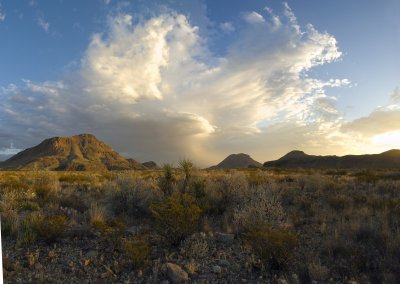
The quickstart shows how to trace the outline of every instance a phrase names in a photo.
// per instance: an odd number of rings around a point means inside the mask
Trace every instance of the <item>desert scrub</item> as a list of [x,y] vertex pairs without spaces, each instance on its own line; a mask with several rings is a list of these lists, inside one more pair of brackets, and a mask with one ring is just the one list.
[[183,241],[181,242],[180,249],[181,254],[185,256],[189,259],[201,259],[206,257],[209,253],[209,247],[207,242],[205,238],[205,234],[203,233],[199,233],[201,234],[194,234],[187,238]]
[[158,188],[154,179],[142,179],[136,176],[119,175],[113,182],[106,185],[106,196],[107,204],[109,204],[111,211],[117,215],[122,214],[126,214],[130,216],[141,216],[150,214],[149,205],[162,199],[163,194]]
[[60,185],[58,177],[56,173],[50,172],[38,172],[33,178],[33,188],[35,193],[38,198],[45,202],[45,200],[50,199],[56,198],[60,191]]
[[175,245],[179,243],[188,236],[195,232],[198,228],[202,211],[196,203],[195,198],[187,193],[182,193],[175,192],[164,201],[151,204],[150,209],[154,218],[156,227],[163,236],[170,242]]
[[88,211],[88,223],[92,226],[97,229],[102,229],[106,227],[106,212],[105,208],[97,203],[92,203]]
[[176,179],[174,175],[174,172],[173,167],[171,164],[167,163],[162,166],[163,173],[162,177],[159,180],[159,185],[161,189],[165,195],[171,195],[173,191],[174,187],[176,183]]
[[205,210],[208,214],[216,215],[220,215],[224,213],[228,210],[235,208],[238,203],[241,202],[242,198],[249,190],[248,181],[245,174],[239,171],[231,171],[219,178],[211,179],[207,179],[205,190],[206,200],[204,200]]
[[126,239],[122,240],[122,248],[124,252],[126,257],[127,265],[131,266],[135,269],[139,269],[149,265],[150,261],[150,256],[151,248],[148,242],[144,236],[135,236],[130,239]]
[[43,216],[41,212],[33,212],[31,213],[26,215],[21,221],[18,227],[17,238],[17,244],[20,245],[24,246],[28,246],[34,243],[38,238],[38,234],[37,229],[39,228],[43,221]]
[[39,219],[39,222],[34,223],[34,228],[37,233],[38,238],[47,242],[51,242],[55,241],[59,238],[62,237],[67,225],[67,219],[65,216],[59,215],[55,215],[57,216],[44,216],[43,218]]
[[272,224],[274,225],[282,222],[285,216],[284,210],[280,202],[280,195],[272,184],[267,183],[262,186],[252,187],[242,199],[233,212],[233,226],[237,232],[245,232],[254,230],[265,224]]
[[283,230],[275,230],[269,225],[264,225],[264,226],[244,234],[243,237],[245,241],[252,249],[265,263],[266,267],[273,270],[283,270],[287,269],[289,264],[292,259],[294,250],[298,244],[298,237],[290,232]]

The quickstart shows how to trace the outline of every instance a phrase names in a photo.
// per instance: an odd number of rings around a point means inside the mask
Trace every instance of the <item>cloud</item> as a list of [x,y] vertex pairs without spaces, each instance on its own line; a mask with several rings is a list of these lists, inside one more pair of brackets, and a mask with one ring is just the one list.
[[[326,81],[308,76],[308,71],[317,66],[338,60],[341,56],[334,36],[317,31],[311,24],[301,28],[289,7],[285,5],[283,13],[270,23],[256,12],[248,13],[244,20],[253,24],[237,27],[233,41],[228,43],[226,53],[216,55],[209,48],[208,39],[200,35],[199,28],[191,24],[187,16],[176,12],[165,12],[147,19],[140,20],[129,14],[120,14],[109,19],[107,32],[93,35],[78,69],[55,82],[33,82],[26,79],[20,86],[10,85],[0,89],[0,132],[6,137],[12,137],[19,147],[28,147],[44,138],[55,135],[68,135],[86,132],[94,133],[125,155],[142,161],[154,159],[160,162],[173,161],[183,157],[192,157],[199,165],[210,165],[231,152],[253,152],[265,160],[277,147],[282,151],[301,146],[310,149],[314,147],[328,151],[333,143],[331,137],[340,136],[340,114],[336,111],[335,98],[325,95],[325,88],[345,86],[349,84],[348,80],[333,79]],[[0,147],[7,147],[4,143],[0,141]]]
[[347,132],[351,132],[362,135],[366,137],[370,137],[376,135],[398,130],[400,132],[400,127],[399,123],[400,119],[400,107],[390,108],[381,108],[374,111],[369,115],[355,120],[351,122],[347,123],[343,125],[342,129]]
[[398,87],[396,87],[393,91],[391,95],[391,101],[395,103],[400,103],[400,88]]
[[221,23],[220,26],[221,30],[228,33],[233,32],[235,29],[234,25],[230,22],[223,22],[225,23]]
[[40,27],[47,33],[48,33],[50,28],[50,24],[49,22],[45,20],[43,15],[40,15],[37,19],[37,23],[39,26]]
[[265,21],[264,17],[258,13],[254,11],[250,12],[248,12],[243,14],[244,19],[249,23],[253,23],[251,24],[258,23],[264,23]]
[[0,148],[0,156],[4,156],[6,157],[14,155],[23,150],[21,149],[16,149],[14,146],[12,142],[11,141],[9,148]]
[[3,11],[2,10],[2,6],[0,2],[0,22],[4,21],[6,17],[6,13]]

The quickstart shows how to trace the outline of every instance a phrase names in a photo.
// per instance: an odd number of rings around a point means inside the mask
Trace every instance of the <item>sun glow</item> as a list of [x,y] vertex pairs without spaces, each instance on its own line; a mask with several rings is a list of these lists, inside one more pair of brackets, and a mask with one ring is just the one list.
[[381,147],[383,147],[387,149],[396,149],[400,148],[400,131],[390,131],[392,132],[388,132],[381,134],[377,135],[371,138],[371,142],[376,146]]

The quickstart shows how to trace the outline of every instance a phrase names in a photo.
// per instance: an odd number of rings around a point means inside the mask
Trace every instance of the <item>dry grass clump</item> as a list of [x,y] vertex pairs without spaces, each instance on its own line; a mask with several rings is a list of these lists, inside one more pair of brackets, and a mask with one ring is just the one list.
[[38,172],[33,178],[32,183],[33,189],[37,197],[44,201],[48,199],[53,199],[57,197],[60,192],[61,187],[59,181],[58,176],[56,173],[50,172]]
[[102,206],[97,203],[92,203],[88,210],[88,219],[89,224],[93,226],[94,228],[101,229],[105,227],[106,227],[106,211],[105,207]]

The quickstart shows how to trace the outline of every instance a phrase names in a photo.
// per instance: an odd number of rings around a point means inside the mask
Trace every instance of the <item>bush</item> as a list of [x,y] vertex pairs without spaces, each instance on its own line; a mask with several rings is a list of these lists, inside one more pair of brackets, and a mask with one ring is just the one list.
[[124,213],[133,216],[144,215],[150,213],[149,207],[151,203],[157,202],[161,199],[162,193],[157,188],[153,179],[146,180],[135,177],[127,176],[119,176],[112,183],[108,184],[108,188],[107,199],[113,212],[118,215]]
[[149,264],[150,260],[150,247],[147,241],[143,237],[135,236],[129,240],[124,240],[122,244],[126,257],[128,264],[132,266],[135,270],[143,267]]
[[64,231],[65,231],[66,227],[67,220],[65,216],[57,215],[59,216],[44,216],[46,217],[40,219],[39,222],[34,223],[34,228],[37,233],[37,236],[41,239],[47,242],[52,242],[56,240],[63,235]]
[[186,193],[182,194],[175,191],[171,196],[168,197],[166,201],[151,204],[150,209],[154,218],[155,218],[156,225],[162,235],[173,244],[178,244],[188,236],[195,232],[198,227],[202,211],[196,203],[194,198],[190,195]]
[[253,188],[248,192],[248,196],[242,200],[242,204],[238,205],[233,214],[233,224],[238,232],[242,232],[254,230],[265,224],[275,224],[281,222],[284,217],[284,210],[280,203],[278,194],[270,188],[259,186]]
[[293,256],[293,251],[298,244],[298,240],[297,236],[289,232],[282,230],[273,230],[271,226],[266,225],[260,228],[243,234],[245,240],[259,257],[266,262],[267,267],[273,270],[282,270],[286,269]]
[[106,225],[106,212],[104,207],[100,206],[96,203],[92,203],[88,211],[88,217],[90,225],[98,229],[104,228]]
[[33,188],[37,196],[41,199],[45,200],[49,198],[53,198],[56,197],[60,190],[60,185],[57,174],[50,172],[45,172],[41,173],[38,173],[33,182]]
[[181,254],[185,256],[190,259],[201,259],[207,256],[209,252],[209,247],[207,242],[205,239],[205,235],[199,234],[193,234],[193,235],[185,239],[181,244],[180,248]]

